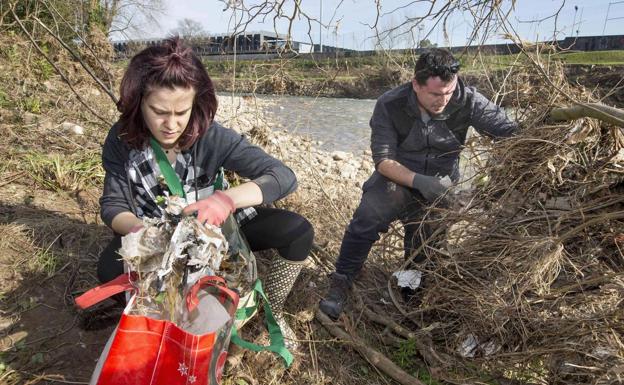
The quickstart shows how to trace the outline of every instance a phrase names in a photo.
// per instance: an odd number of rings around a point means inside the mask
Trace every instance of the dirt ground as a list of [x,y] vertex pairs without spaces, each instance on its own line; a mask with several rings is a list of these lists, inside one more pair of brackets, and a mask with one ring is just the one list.
[[[79,197],[42,190],[23,179],[1,187],[0,220],[0,264],[0,284],[2,295],[0,324],[2,329],[0,384],[48,384],[63,383],[80,384],[87,383],[105,342],[113,330],[122,309],[110,299],[89,312],[78,311],[73,304],[73,298],[96,284],[95,267],[97,256],[110,237],[110,232],[99,220],[97,214],[97,190],[86,192]],[[236,367],[226,370],[224,384],[349,384],[353,383],[388,384],[393,382],[377,374],[347,346],[333,342],[333,338],[313,318],[313,311],[318,301],[320,292],[325,290],[325,278],[314,268],[306,268],[303,273],[289,302],[289,311],[294,315],[291,319],[301,339],[305,340],[292,368],[285,371],[280,361],[268,353],[246,353]],[[242,336],[262,343],[267,342],[267,336],[259,317],[243,329]],[[259,257],[261,273],[270,255],[264,254]]]

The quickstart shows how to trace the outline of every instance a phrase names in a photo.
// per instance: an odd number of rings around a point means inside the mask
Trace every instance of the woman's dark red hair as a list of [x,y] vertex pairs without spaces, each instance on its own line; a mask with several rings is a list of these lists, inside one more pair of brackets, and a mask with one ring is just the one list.
[[150,132],[144,121],[141,109],[141,102],[154,87],[180,87],[187,88],[192,87],[196,92],[188,125],[178,141],[178,146],[183,149],[188,149],[205,131],[211,124],[217,109],[217,101],[213,84],[201,61],[191,49],[183,45],[178,37],[173,37],[165,40],[162,44],[144,49],[132,58],[121,81],[120,90],[120,99],[117,106],[121,114],[119,121],[120,125],[120,137],[132,147],[139,149],[146,144],[150,136]]

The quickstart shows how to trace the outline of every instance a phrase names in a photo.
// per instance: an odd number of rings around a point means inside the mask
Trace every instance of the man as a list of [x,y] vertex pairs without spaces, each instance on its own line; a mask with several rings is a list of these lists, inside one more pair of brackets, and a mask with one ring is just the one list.
[[[336,266],[336,272],[332,274],[327,298],[320,302],[320,309],[333,319],[337,319],[342,312],[355,276],[361,269],[374,242],[378,240],[380,232],[387,232],[389,224],[397,219],[403,221],[405,231],[404,248],[406,259],[417,247],[414,237],[425,208],[444,194],[451,183],[459,180],[459,154],[465,142],[468,128],[472,126],[481,134],[493,137],[506,137],[512,135],[517,126],[509,120],[503,110],[480,94],[473,87],[466,87],[457,74],[461,65],[448,50],[435,48],[421,55],[416,63],[414,77],[412,81],[387,92],[378,99],[370,122],[371,130],[371,148],[376,170],[363,186],[363,193],[360,204],[345,232]],[[413,258],[417,262],[424,260],[423,254]]]

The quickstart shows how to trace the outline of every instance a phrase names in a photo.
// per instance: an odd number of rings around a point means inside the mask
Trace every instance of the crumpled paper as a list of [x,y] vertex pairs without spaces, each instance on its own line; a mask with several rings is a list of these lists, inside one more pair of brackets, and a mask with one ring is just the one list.
[[187,266],[194,272],[188,275],[187,283],[191,284],[204,275],[213,275],[219,268],[228,250],[228,244],[219,228],[211,225],[201,225],[194,217],[183,217],[171,234],[168,228],[153,220],[146,220],[142,229],[135,233],[130,233],[122,238],[122,247],[118,252],[127,264],[131,271],[140,272],[142,276],[153,273],[162,281],[173,272],[177,261]]
[[131,314],[145,315],[157,319],[166,319],[176,322],[183,322],[187,316],[184,298],[188,289],[202,277],[216,274],[221,268],[228,251],[228,243],[220,228],[210,225],[203,225],[193,216],[179,216],[184,203],[176,202],[172,197],[168,202],[163,218],[154,219],[145,218],[141,230],[128,234],[121,239],[122,247],[118,250],[128,270],[138,273],[138,278],[135,284],[137,289],[136,302],[132,307]]
[[186,283],[190,285],[197,281],[201,277],[207,275],[214,275],[220,268],[221,263],[227,252],[228,248],[227,242],[224,237],[219,228],[211,225],[202,225],[195,218],[189,217],[185,217],[178,225],[173,233],[169,247],[162,259],[161,265],[157,272],[159,278],[162,279],[173,271],[174,265],[178,260],[185,261],[185,265],[191,268]]
[[393,276],[397,278],[399,287],[407,287],[413,290],[417,289],[420,286],[422,278],[422,272],[417,270],[406,270],[404,271],[397,271],[393,273]]

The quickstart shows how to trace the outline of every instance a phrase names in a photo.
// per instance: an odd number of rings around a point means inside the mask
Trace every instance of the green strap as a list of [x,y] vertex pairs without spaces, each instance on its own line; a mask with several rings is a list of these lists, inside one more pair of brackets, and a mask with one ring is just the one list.
[[[270,351],[279,355],[284,361],[287,368],[293,363],[293,356],[285,346],[284,339],[280,328],[275,320],[274,316],[270,308],[268,299],[262,288],[261,280],[257,279],[253,287],[253,291],[261,296],[264,301],[264,309],[266,321],[270,339],[270,344],[266,347],[243,340],[239,335],[235,327],[232,328],[231,341],[241,347],[255,352],[266,351]],[[236,314],[236,319],[241,320],[246,319],[248,314],[251,315],[256,308],[252,306],[239,309]]]
[[224,180],[225,180],[224,171],[223,167],[220,167],[217,173],[214,184],[214,190],[223,190],[225,189],[225,185]]
[[176,195],[180,197],[185,198],[185,193],[179,177],[171,165],[160,145],[153,137],[150,137],[151,146],[155,154],[157,163],[168,187],[172,195]]

